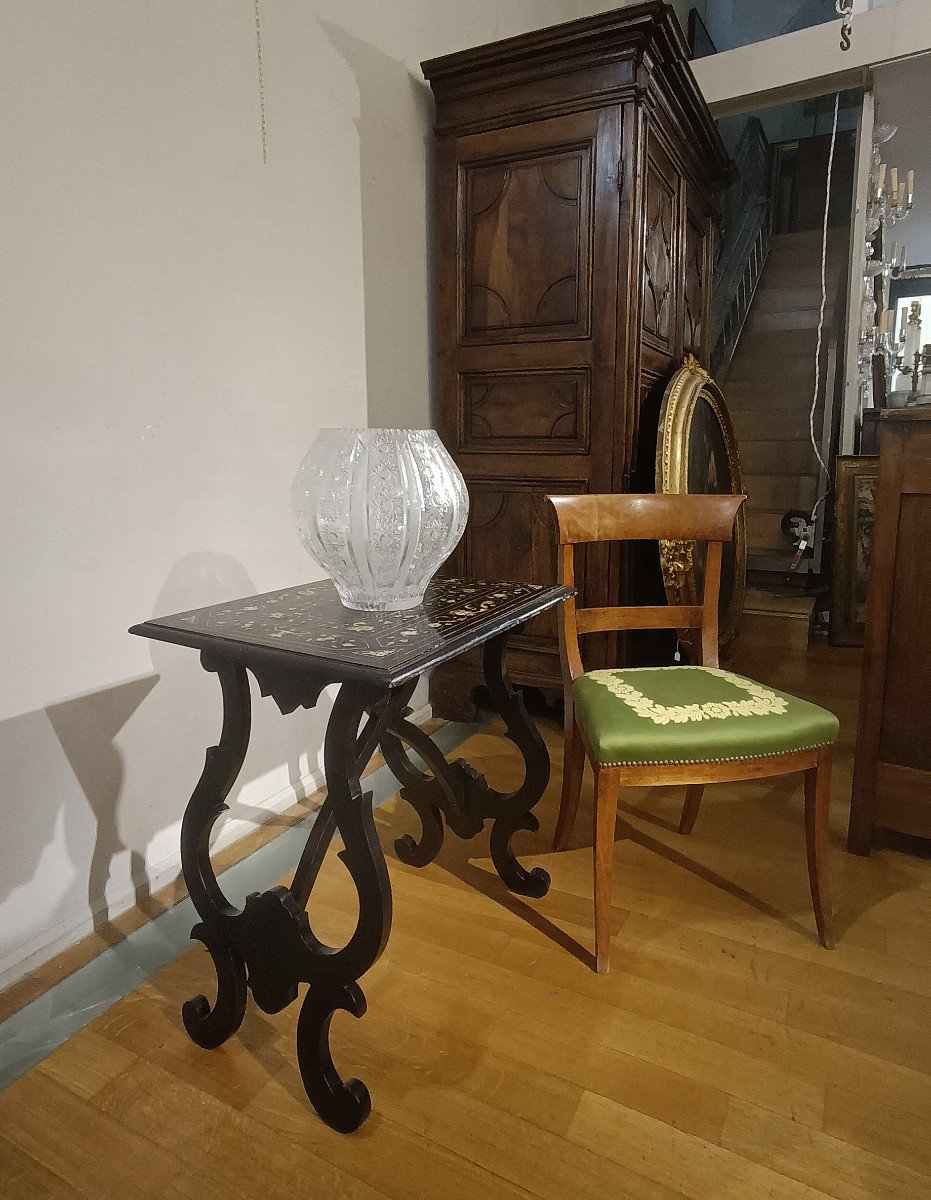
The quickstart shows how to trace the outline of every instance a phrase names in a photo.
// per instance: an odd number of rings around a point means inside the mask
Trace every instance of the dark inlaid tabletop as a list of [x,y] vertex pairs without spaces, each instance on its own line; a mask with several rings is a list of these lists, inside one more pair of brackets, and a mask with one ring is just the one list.
[[334,678],[368,678],[390,687],[457,655],[561,602],[572,592],[569,588],[526,583],[436,578],[429,585],[422,605],[402,612],[366,612],[344,608],[331,581],[308,584],[149,620],[131,628],[133,634],[229,654],[242,660],[268,661],[299,656],[309,668],[327,669]]

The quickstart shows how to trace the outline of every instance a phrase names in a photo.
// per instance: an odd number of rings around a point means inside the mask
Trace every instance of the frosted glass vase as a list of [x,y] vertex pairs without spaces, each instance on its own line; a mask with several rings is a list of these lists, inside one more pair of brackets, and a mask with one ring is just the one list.
[[422,601],[427,584],[461,539],[468,515],[468,494],[461,474],[434,429],[323,429],[301,464],[292,487],[292,503],[302,544],[334,581],[340,600],[347,608],[372,611],[391,611],[412,608]]

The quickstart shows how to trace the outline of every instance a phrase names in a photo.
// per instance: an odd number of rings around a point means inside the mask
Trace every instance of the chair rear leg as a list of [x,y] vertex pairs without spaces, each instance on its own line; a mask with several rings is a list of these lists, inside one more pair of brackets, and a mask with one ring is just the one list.
[[832,747],[824,747],[819,751],[817,765],[804,771],[806,842],[809,879],[814,913],[820,942],[827,950],[835,947],[828,861],[829,841],[829,811],[831,783]]
[[610,951],[613,864],[615,844],[615,833],[620,775],[617,769],[600,768],[596,771],[593,851],[594,865],[594,929],[596,972],[607,973],[609,969]]
[[564,737],[564,757],[560,808],[553,843],[554,850],[563,850],[568,843],[577,816],[586,755],[580,732],[575,721],[571,706],[568,702],[566,706]]
[[691,785],[686,788],[686,795],[680,820],[679,829],[680,834],[691,834],[698,814],[704,788],[704,784]]

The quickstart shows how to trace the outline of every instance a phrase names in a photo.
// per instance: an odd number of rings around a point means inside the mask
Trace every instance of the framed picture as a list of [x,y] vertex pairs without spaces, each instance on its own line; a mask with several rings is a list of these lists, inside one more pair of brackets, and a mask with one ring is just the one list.
[[[666,493],[708,494],[743,494],[736,440],[725,400],[719,388],[693,356],[689,355],[668,384],[661,407],[656,459],[656,491]],[[736,636],[743,607],[747,558],[744,508],[740,509],[736,520],[733,541],[723,546],[719,617],[720,645],[725,646]],[[704,547],[690,542],[660,541],[660,559],[667,599],[670,605],[693,605],[702,603]],[[693,631],[679,635],[689,645]]]
[[878,477],[879,460],[877,456],[862,455],[858,456],[839,456],[836,460],[834,530],[833,589],[829,633],[832,645],[861,646],[864,641],[866,609],[875,511],[875,490]]

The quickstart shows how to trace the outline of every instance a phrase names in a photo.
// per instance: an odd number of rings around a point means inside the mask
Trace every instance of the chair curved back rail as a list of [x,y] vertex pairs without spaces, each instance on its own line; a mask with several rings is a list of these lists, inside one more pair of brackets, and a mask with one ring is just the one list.
[[588,633],[642,629],[701,629],[702,666],[718,667],[718,610],[723,542],[733,540],[736,515],[747,497],[731,495],[642,494],[548,495],[555,512],[559,538],[562,583],[573,588],[575,575],[574,546],[594,542],[644,540],[702,541],[707,543],[702,605],[617,606],[606,608],[579,608],[574,597],[563,605],[560,635],[566,688],[584,671],[577,638]]
[[688,540],[731,541],[737,512],[747,497],[727,494],[584,494],[580,495],[551,495],[547,497],[555,510],[561,544],[630,540]]

